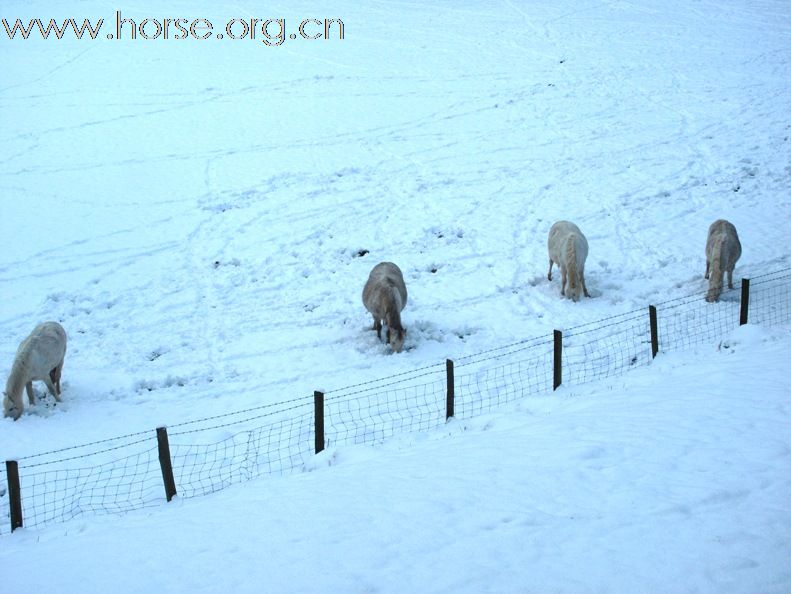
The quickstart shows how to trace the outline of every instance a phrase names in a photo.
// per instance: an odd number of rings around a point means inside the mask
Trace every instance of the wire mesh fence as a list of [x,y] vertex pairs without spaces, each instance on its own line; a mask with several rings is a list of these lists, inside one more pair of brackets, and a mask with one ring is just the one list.
[[527,396],[545,393],[552,387],[553,363],[553,340],[532,343],[530,350],[520,351],[518,360],[509,360],[516,354],[510,353],[506,356],[488,360],[483,364],[467,364],[455,377],[455,416],[459,418],[470,418],[499,408],[506,404]]
[[720,339],[728,332],[738,325],[740,310],[739,287],[723,293],[719,302],[711,303],[699,298],[686,298],[657,304],[660,350],[665,352],[685,349],[702,344],[714,342]]
[[[322,434],[319,438],[314,398],[300,398],[169,426],[168,462],[179,497],[202,496],[263,475],[282,475],[302,469],[318,448],[318,439],[326,446],[379,443],[398,433],[429,431],[445,424],[451,394],[453,416],[468,419],[526,397],[550,393],[558,379],[562,359],[562,383],[576,385],[625,373],[652,360],[652,339],[647,308],[565,330],[560,350],[554,337],[536,337],[458,359],[454,376],[441,363],[322,394]],[[12,532],[14,493],[20,498],[24,527],[35,528],[89,514],[121,513],[161,504],[167,498],[158,434],[151,430],[17,459],[19,482],[16,492],[8,467],[0,469],[0,536]],[[740,323],[742,283],[737,283],[715,303],[709,303],[699,294],[656,304],[659,352],[669,352],[720,340]],[[768,325],[791,324],[791,269],[752,278],[749,284],[748,321]]]
[[156,505],[161,502],[163,492],[155,441],[150,440],[142,450],[92,466],[49,468],[38,466],[27,467],[22,477],[23,493],[22,504],[25,527],[34,528],[57,522],[68,520],[83,514],[119,513]]
[[326,430],[327,444],[332,446],[379,443],[398,433],[427,431],[444,424],[445,388],[444,375],[437,379],[415,383],[406,383],[377,387],[369,387],[350,396],[330,392],[326,405]]
[[652,358],[651,351],[648,310],[611,318],[608,323],[593,327],[587,325],[571,329],[563,334],[563,383],[580,384],[621,374],[636,366],[648,364]]
[[781,325],[791,323],[791,309],[788,305],[791,301],[791,272],[787,271],[782,272],[755,278],[750,280],[749,318],[750,323],[766,325]]
[[232,435],[218,442],[206,444],[189,444],[171,443],[170,448],[172,464],[179,495],[183,497],[191,497],[209,494],[234,484],[265,475],[285,474],[303,465],[311,453],[305,446],[313,436],[313,418],[311,413],[307,412],[294,417],[274,420],[266,425]]

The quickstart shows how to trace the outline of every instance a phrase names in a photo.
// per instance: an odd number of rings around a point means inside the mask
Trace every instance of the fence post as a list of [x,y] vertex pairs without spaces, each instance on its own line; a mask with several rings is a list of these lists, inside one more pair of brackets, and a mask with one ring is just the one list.
[[750,279],[743,278],[741,282],[740,324],[740,325],[744,325],[748,323],[749,295]]
[[8,487],[10,510],[11,527],[12,533],[15,529],[23,527],[23,521],[21,501],[21,493],[17,461],[13,460],[8,460],[6,464]]
[[170,502],[176,494],[176,487],[172,467],[167,430],[165,426],[156,428],[158,447],[159,460],[161,468],[167,501]]
[[315,453],[317,454],[324,450],[325,444],[324,415],[324,393],[320,391],[314,391],[315,443]]
[[553,390],[555,390],[562,384],[562,332],[559,330],[554,330],[554,365],[553,386]]
[[651,346],[652,358],[655,358],[658,352],[658,335],[657,312],[656,307],[652,305],[649,305],[649,318],[650,324]]
[[446,363],[447,394],[446,407],[446,421],[450,418],[454,416],[455,412],[454,408],[455,396],[454,365],[453,361],[447,358]]

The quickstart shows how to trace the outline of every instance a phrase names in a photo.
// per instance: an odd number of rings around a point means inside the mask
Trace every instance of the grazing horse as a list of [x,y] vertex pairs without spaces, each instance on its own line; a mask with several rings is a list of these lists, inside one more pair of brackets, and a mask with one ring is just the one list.
[[394,352],[399,352],[402,348],[406,332],[401,323],[401,318],[400,314],[407,302],[407,292],[402,273],[398,266],[390,262],[381,262],[373,268],[363,289],[362,298],[365,308],[372,314],[374,321],[373,329],[377,330],[377,336],[381,339],[382,320],[387,326],[387,332],[386,337]]
[[4,397],[4,413],[6,417],[11,417],[15,420],[21,416],[24,407],[22,395],[24,385],[30,405],[35,404],[35,396],[32,386],[34,380],[44,381],[50,393],[60,402],[60,383],[67,341],[66,333],[58,322],[45,322],[36,326],[31,333],[19,346],[6,386]]
[[722,291],[723,277],[724,272],[728,272],[728,288],[733,289],[732,277],[735,264],[741,255],[741,246],[735,226],[727,220],[719,219],[710,225],[705,249],[706,259],[706,270],[704,278],[709,279],[709,289],[706,296],[706,302],[717,302]]
[[586,297],[590,297],[585,284],[584,271],[585,262],[588,252],[588,244],[584,235],[576,225],[567,221],[558,221],[552,225],[549,232],[548,239],[549,267],[547,278],[551,282],[553,264],[557,264],[561,270],[561,295],[566,296],[567,285],[569,290],[569,296],[575,301],[579,300],[581,291]]

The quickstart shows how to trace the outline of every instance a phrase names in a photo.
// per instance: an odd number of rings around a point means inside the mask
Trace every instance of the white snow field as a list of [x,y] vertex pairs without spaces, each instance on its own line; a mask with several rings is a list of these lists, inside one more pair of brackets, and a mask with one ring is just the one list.
[[[205,9],[192,2],[72,3],[3,1],[0,32],[0,191],[0,376],[4,383],[19,344],[39,321],[58,320],[69,334],[60,404],[37,383],[38,402],[15,421],[0,418],[0,457],[10,460],[251,409],[403,374],[638,310],[654,303],[700,294],[693,311],[709,319],[738,308],[738,290],[714,305],[703,302],[706,230],[717,217],[735,223],[743,248],[735,279],[781,271],[769,297],[788,312],[791,214],[791,6],[787,1],[450,2],[214,3]],[[7,488],[0,486],[0,592],[622,592],[791,593],[791,390],[787,377],[791,330],[786,312],[734,329],[735,321],[684,347],[665,334],[660,357],[625,374],[598,374],[437,427],[395,433],[376,445],[333,445],[292,473],[261,476],[202,497],[156,498],[151,507],[114,515],[75,508],[65,520],[9,532]],[[382,259],[398,263],[408,284],[405,351],[395,355],[377,338],[360,297],[369,270]],[[231,19],[285,19],[286,41],[277,46],[250,39],[184,39],[106,38],[115,31],[116,9],[153,37],[165,19],[208,19],[220,32]],[[575,303],[560,297],[560,273],[547,281],[547,231],[560,218],[578,223],[591,245],[584,276],[592,297]],[[14,20],[106,19],[98,39],[9,35]],[[296,33],[301,20],[341,19],[326,39],[304,40]],[[255,421],[198,433],[184,443],[211,445],[257,425]],[[31,469],[20,463],[24,507],[30,513]]]

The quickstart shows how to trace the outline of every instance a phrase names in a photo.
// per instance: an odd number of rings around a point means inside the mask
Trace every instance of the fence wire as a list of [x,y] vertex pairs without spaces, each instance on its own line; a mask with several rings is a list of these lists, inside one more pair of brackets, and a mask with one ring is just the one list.
[[470,418],[480,414],[494,410],[508,403],[527,396],[545,393],[552,388],[553,374],[553,341],[544,339],[543,343],[534,344],[532,356],[527,357],[528,353],[519,353],[524,357],[514,361],[501,362],[497,365],[481,367],[476,371],[468,371],[465,366],[464,372],[455,374],[455,416],[459,418]]
[[648,309],[643,312],[635,313],[632,318],[622,317],[616,322],[596,328],[584,328],[568,330],[563,336],[563,383],[578,384],[622,374],[635,367],[648,364],[652,358]]
[[[155,431],[128,435],[18,458],[24,526],[35,528],[89,514],[122,513],[163,503],[165,497]],[[169,431],[171,459],[178,497],[191,497],[205,495],[263,475],[284,474],[301,469],[314,453],[313,398],[301,398],[173,425]],[[398,433],[428,431],[445,423],[447,389],[444,365],[432,365],[415,370],[325,393],[325,443],[329,446],[379,443]],[[455,364],[455,417],[467,418],[496,409],[527,396],[551,393],[553,381],[553,338],[540,336],[461,358]],[[575,385],[621,374],[651,361],[651,346],[647,308],[565,330],[563,338],[563,384]],[[724,292],[718,303],[707,303],[703,294],[657,303],[659,352],[674,351],[720,340],[739,325],[741,282]],[[748,314],[750,323],[772,325],[791,324],[791,270],[784,270],[751,279]],[[8,478],[5,467],[0,468],[0,536],[10,533]],[[197,434],[258,423],[205,445],[192,443]]]
[[750,283],[750,295],[748,313],[748,318],[750,323],[766,325],[778,325],[791,324],[791,308],[789,304],[791,300],[791,274],[779,274],[753,279]]
[[445,420],[445,409],[446,387],[444,372],[435,371],[433,375],[440,376],[433,381],[413,385],[376,389],[368,389],[350,398],[336,397],[326,401],[325,412],[325,433],[327,444],[331,446],[379,443],[397,433],[426,431],[442,425]]
[[[29,528],[35,528],[71,519],[83,514],[92,514],[96,515],[125,512],[161,504],[164,494],[156,443],[152,438],[149,447],[137,453],[89,467],[59,468],[20,473],[20,481],[23,494],[22,501],[24,525]],[[10,524],[5,522],[1,529],[10,531]]]
[[313,413],[304,413],[296,417],[280,419],[262,427],[238,433],[216,443],[198,445],[171,443],[170,447],[173,470],[179,496],[187,498],[212,493],[236,483],[243,482],[264,475],[282,475],[301,467],[312,453],[309,448],[313,438]]
[[660,352],[678,351],[703,344],[715,343],[739,325],[740,307],[740,285],[723,292],[718,303],[709,303],[698,295],[691,297],[663,303],[657,305],[658,327],[658,339]]

